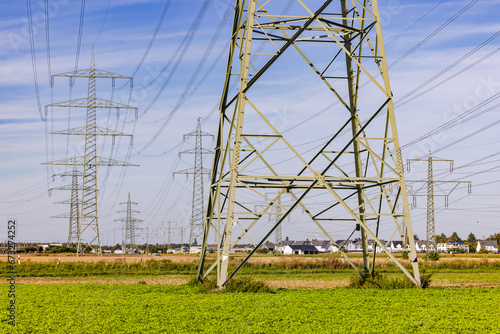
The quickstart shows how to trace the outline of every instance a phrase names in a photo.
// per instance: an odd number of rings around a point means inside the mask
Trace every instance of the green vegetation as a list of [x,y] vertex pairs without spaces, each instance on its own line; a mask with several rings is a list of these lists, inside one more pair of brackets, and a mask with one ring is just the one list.
[[[500,303],[500,289],[448,289],[368,290],[344,289],[308,290],[280,290],[275,293],[243,293],[199,294],[193,286],[115,285],[31,285],[17,284],[17,323],[14,332],[4,319],[0,322],[0,333],[203,333],[356,333],[464,333],[479,332],[490,333],[497,332],[500,318],[497,308]],[[7,290],[4,282],[2,289]]]
[[[237,293],[241,292],[260,293],[270,293],[274,291],[271,287],[260,281],[255,280],[250,277],[236,277],[231,280],[221,292],[226,293]],[[198,287],[198,292],[203,293],[211,293],[218,292],[217,282],[215,278],[208,279],[202,283],[193,278],[188,283],[189,286]]]
[[429,252],[428,257],[431,260],[435,261],[439,260],[440,256],[439,253],[435,252]]
[[[348,288],[367,289],[407,289],[418,288],[407,276],[391,277],[385,276],[380,274],[380,272],[375,272],[373,276],[363,277],[357,274],[352,276],[349,280]],[[432,274],[421,274],[421,288],[428,288],[430,284]]]
[[[197,262],[173,262],[169,260],[152,260],[141,262],[64,262],[64,258],[58,266],[56,258],[53,262],[23,262],[17,268],[17,277],[78,277],[101,276],[126,276],[149,275],[192,275],[196,272]],[[328,274],[346,271],[352,273],[352,269],[348,262],[336,257],[322,257],[310,258],[297,257],[293,258],[274,258],[274,261],[266,261],[248,262],[239,273],[244,275],[265,274],[273,275],[294,274],[302,275],[315,273],[319,274],[323,273]],[[439,271],[500,271],[500,261],[490,260],[486,257],[480,260],[456,259],[444,261],[420,261],[420,268],[431,273]],[[399,269],[391,262],[387,263],[383,261],[376,264],[376,270],[385,273],[400,273]],[[8,277],[8,263],[3,261],[0,265],[0,277]],[[230,258],[230,268],[234,269],[243,259],[239,257]],[[406,260],[405,265],[409,270],[412,266]],[[207,262],[207,267],[212,263]]]

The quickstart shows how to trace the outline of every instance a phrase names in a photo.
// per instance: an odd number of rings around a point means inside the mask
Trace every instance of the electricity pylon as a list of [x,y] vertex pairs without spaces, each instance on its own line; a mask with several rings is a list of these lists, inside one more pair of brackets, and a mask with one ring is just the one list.
[[137,218],[133,218],[133,213],[138,213],[141,211],[133,210],[131,206],[139,204],[131,201],[130,193],[129,192],[127,202],[123,202],[119,204],[126,205],[126,210],[121,210],[117,212],[125,212],[127,217],[118,219],[114,220],[124,222],[124,245],[130,249],[134,249],[136,245],[136,223],[142,222],[142,220]]
[[213,135],[202,131],[200,119],[197,122],[197,127],[195,131],[184,135],[184,140],[188,137],[195,137],[195,148],[181,152],[179,154],[194,154],[194,167],[176,172],[174,174],[193,174],[192,214],[190,227],[189,244],[191,246],[196,239],[200,240],[203,234],[205,214],[204,207],[204,188],[203,175],[212,174],[210,170],[203,167],[203,154],[212,154],[214,152],[203,148],[202,137],[207,136],[213,137]]
[[166,222],[162,222],[162,226],[164,226],[164,224],[168,224],[168,227],[158,227],[157,230],[167,230],[167,253],[168,255],[168,251],[171,250],[171,234],[172,230],[180,230],[183,228],[171,227],[172,223],[173,223],[175,227],[176,223],[177,222],[169,221],[164,221]]
[[[363,262],[360,268],[341,250],[344,257],[361,276],[366,277],[373,273],[377,247],[386,253],[414,284],[421,285],[408,202],[405,180],[377,1],[373,0],[358,1],[330,0],[311,8],[300,0],[285,14],[278,14],[284,5],[278,1],[236,0],[227,66],[220,108],[220,116],[213,163],[202,250],[197,272],[198,279],[203,280],[215,268],[218,288],[224,287],[295,208],[301,207],[310,220],[333,244],[338,246],[329,231],[348,228],[360,234],[363,247]],[[382,226],[388,242],[398,235],[409,248],[413,272],[408,271],[378,237]],[[229,256],[235,245],[242,237],[254,243],[255,247],[231,273],[228,268]],[[289,193],[293,199],[291,206],[283,209],[283,216],[269,229],[260,219],[269,213],[283,193]],[[208,269],[204,266],[209,236],[214,230],[218,240],[217,259]],[[272,111],[276,100],[288,103],[290,99],[297,102],[290,106],[290,117],[277,117]],[[326,85],[306,107],[295,106],[310,96],[313,82]],[[313,139],[324,138],[328,132],[328,138],[314,151],[298,152]],[[252,211],[253,204],[264,199],[269,204],[261,211]],[[297,114],[303,119],[285,132],[284,127]],[[370,258],[367,239],[372,239],[376,246]],[[279,194],[269,197],[264,194],[269,189],[278,190]],[[322,101],[328,101],[328,107],[318,112]],[[230,88],[239,83],[238,91],[233,95]],[[303,118],[311,114],[313,122]]]
[[60,173],[53,176],[71,176],[71,186],[64,186],[55,188],[52,190],[71,190],[71,195],[70,199],[65,201],[55,202],[55,204],[69,204],[70,206],[69,214],[65,214],[51,217],[52,218],[64,218],[69,219],[69,224],[67,244],[76,244],[78,241],[78,232],[80,221],[80,204],[79,199],[78,192],[82,190],[83,188],[79,186],[78,177],[81,177],[83,174],[75,168],[71,171],[62,173]]
[[[282,223],[277,223],[281,220],[282,212],[281,196],[275,200],[275,205],[268,212],[269,216],[268,217],[268,221],[272,223],[277,224],[277,226],[275,230],[275,256],[279,256],[283,255],[282,234]],[[270,197],[270,196],[278,194],[276,193],[266,193],[266,196]],[[264,208],[268,205],[259,205],[255,207]]]
[[73,135],[80,135],[85,136],[85,150],[83,156],[49,162],[41,164],[83,166],[83,182],[82,189],[80,223],[78,227],[77,257],[88,247],[97,254],[102,256],[101,242],[99,233],[97,199],[97,166],[139,166],[130,163],[97,156],[96,143],[98,136],[133,136],[131,135],[97,126],[97,108],[134,109],[137,117],[137,108],[122,104],[97,98],[96,93],[96,78],[111,78],[114,87],[115,79],[129,79],[132,87],[132,78],[101,70],[96,69],[95,65],[94,48],[92,47],[91,61],[89,69],[80,70],[53,75],[52,77],[68,77],[72,83],[73,78],[88,78],[88,97],[79,99],[46,105],[46,109],[50,107],[83,108],[87,109],[86,125],[80,127],[54,132],[50,134]]
[[[413,159],[407,159],[407,167],[409,171],[411,161],[427,161],[428,167],[428,175],[427,180],[420,181],[414,180],[406,180],[410,183],[417,182],[423,183],[423,186],[414,191],[409,187],[408,189],[410,194],[415,198],[418,196],[427,196],[427,229],[426,227],[427,236],[426,246],[427,258],[431,251],[436,252],[437,250],[435,239],[435,220],[434,197],[445,197],[445,206],[448,207],[448,196],[457,188],[459,184],[468,184],[468,192],[470,195],[471,189],[471,181],[444,181],[440,180],[438,181],[434,180],[433,169],[433,162],[450,162],[450,173],[453,172],[453,160],[445,159],[434,157],[430,153],[427,158]],[[440,185],[442,184],[455,184],[451,189],[443,189]],[[424,188],[425,186],[427,189],[426,195],[419,195],[418,192]],[[439,193],[435,194],[434,189],[435,185],[438,189]]]

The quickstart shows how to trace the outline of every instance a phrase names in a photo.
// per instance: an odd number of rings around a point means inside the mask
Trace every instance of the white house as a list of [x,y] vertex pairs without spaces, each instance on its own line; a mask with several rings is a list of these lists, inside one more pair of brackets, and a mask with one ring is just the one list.
[[[342,247],[342,249],[349,251],[354,251],[355,249],[355,244],[353,241],[349,240],[348,241],[344,240],[337,240],[335,241],[338,246]],[[329,251],[332,252],[338,252],[340,248],[333,244],[331,244],[329,248]]]
[[295,241],[291,240],[284,240],[283,239],[281,248],[280,250],[278,246],[277,245],[275,251],[278,252],[282,252],[280,253],[284,254],[284,250],[287,245],[294,244]]
[[323,241],[315,240],[317,241],[313,241],[310,243],[318,249],[319,253],[328,253],[332,251],[330,249],[332,244],[330,240],[321,240]]
[[489,252],[487,253],[498,253],[499,249],[498,248],[498,244],[496,240],[478,240],[477,242],[476,253],[477,253],[482,249],[484,248],[485,249]]
[[203,246],[198,246],[192,245],[191,247],[190,245],[189,252],[191,254],[197,254],[201,253],[202,247]]
[[461,241],[452,241],[454,242],[442,243],[438,243],[437,246],[437,252],[444,253],[446,253],[450,252],[455,249],[459,250],[460,249],[464,250],[467,253],[469,253],[469,246],[468,244]]
[[404,251],[403,242],[404,241],[391,241],[390,248],[391,252],[402,252]]
[[319,254],[318,250],[315,246],[311,245],[299,245],[291,244],[284,247],[284,250],[283,254],[286,255],[300,255]]

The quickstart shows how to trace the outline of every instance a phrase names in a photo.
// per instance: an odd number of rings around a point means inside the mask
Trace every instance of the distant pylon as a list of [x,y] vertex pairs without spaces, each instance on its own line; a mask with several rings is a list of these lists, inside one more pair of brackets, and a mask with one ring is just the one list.
[[78,194],[83,188],[79,186],[78,177],[81,177],[83,174],[74,167],[72,171],[61,173],[53,176],[71,176],[71,187],[66,186],[54,188],[53,190],[71,190],[71,196],[70,200],[62,201],[54,203],[57,204],[69,204],[70,207],[69,214],[60,215],[51,217],[52,218],[65,218],[69,219],[69,224],[67,244],[77,244],[78,240],[78,232],[80,220],[80,203]]
[[196,239],[200,243],[203,236],[204,221],[205,219],[204,200],[204,191],[203,176],[211,174],[211,171],[203,167],[203,154],[213,154],[213,151],[207,150],[203,148],[202,137],[207,136],[213,137],[214,136],[201,130],[200,117],[197,122],[197,127],[196,131],[185,134],[184,139],[195,136],[195,148],[181,152],[179,154],[194,154],[194,167],[176,172],[173,174],[193,174],[192,212],[191,220],[190,224],[189,245],[193,244]]
[[92,47],[91,61],[89,69],[74,71],[55,75],[51,77],[69,77],[71,81],[75,77],[88,78],[88,97],[59,103],[46,105],[46,109],[50,107],[87,108],[86,126],[54,132],[50,134],[75,135],[85,135],[85,151],[83,156],[49,162],[42,164],[83,166],[83,178],[80,221],[78,228],[77,256],[85,251],[87,247],[98,255],[102,255],[101,243],[99,229],[97,203],[97,166],[139,166],[130,163],[97,156],[96,146],[97,136],[132,136],[127,134],[97,126],[96,108],[135,109],[137,118],[137,108],[122,104],[97,98],[96,93],[96,78],[111,78],[114,87],[115,79],[129,79],[132,87],[132,78],[97,69],[95,65],[94,48]]
[[[337,246],[331,228],[349,230],[359,234],[362,243],[363,261],[360,267],[341,249],[342,255],[362,277],[373,276],[377,251],[383,251],[416,286],[421,283],[408,204],[403,166],[377,0],[353,1],[342,0],[317,2],[295,1],[295,6],[278,1],[236,0],[223,92],[220,102],[219,126],[216,141],[202,250],[198,268],[198,280],[204,280],[212,270],[216,270],[217,284],[221,289],[233,278],[255,252],[297,207],[302,208],[310,223]],[[271,229],[262,224],[261,217],[270,214],[280,195],[269,197],[264,194],[268,189],[291,194],[293,202]],[[408,270],[388,249],[387,244],[396,237],[405,242],[410,254],[412,270]],[[237,243],[243,239],[256,245],[234,270],[229,270],[229,258]],[[214,264],[207,269],[204,262],[210,233],[215,232],[221,246]],[[325,88],[315,99],[308,99],[315,83]],[[318,149],[304,151],[303,145],[311,144],[312,137],[318,139]],[[279,115],[275,108],[287,105],[291,97],[296,102],[283,109],[291,115]],[[252,210],[253,204],[265,199],[268,204],[263,210]],[[382,231],[387,236],[386,243],[378,237]],[[292,126],[292,117],[302,117]],[[369,239],[373,240],[374,250],[369,249]],[[231,92],[232,86],[239,87],[236,93]],[[401,202],[403,210],[397,210]],[[299,104],[307,99],[308,104]]]
[[136,239],[137,231],[136,223],[142,222],[142,220],[137,218],[133,217],[133,213],[138,213],[141,211],[133,210],[131,206],[139,204],[131,201],[131,197],[129,192],[127,202],[119,203],[126,205],[126,210],[121,210],[117,212],[125,212],[127,217],[118,219],[114,220],[124,222],[124,240],[125,248],[134,249],[136,246]]
[[[434,197],[445,197],[445,206],[448,207],[448,197],[458,186],[458,185],[463,183],[468,184],[468,192],[471,192],[471,181],[435,181],[433,173],[433,162],[450,162],[450,173],[453,172],[453,160],[445,159],[434,157],[430,153],[427,158],[409,159],[407,161],[408,171],[410,168],[410,161],[427,161],[428,168],[427,169],[428,174],[427,179],[423,181],[417,180],[408,180],[407,183],[415,183],[420,182],[424,185],[416,190],[408,188],[408,192],[415,198],[418,196],[427,196],[427,216],[426,235],[427,239],[426,244],[427,257],[431,251],[436,252],[437,250],[435,238],[436,234],[435,229],[435,220]],[[438,185],[439,193],[435,194],[433,185],[446,184],[456,184],[451,189],[445,190]],[[427,194],[423,195],[417,194],[425,185],[427,189]]]

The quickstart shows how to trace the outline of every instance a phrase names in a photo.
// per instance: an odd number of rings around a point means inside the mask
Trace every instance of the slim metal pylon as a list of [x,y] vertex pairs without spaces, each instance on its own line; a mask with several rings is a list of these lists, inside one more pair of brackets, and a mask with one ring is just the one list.
[[80,203],[78,194],[83,188],[79,185],[78,178],[82,176],[83,174],[75,168],[71,171],[62,173],[60,173],[53,176],[71,176],[71,186],[64,186],[51,189],[54,190],[71,190],[71,196],[69,200],[57,202],[54,204],[69,204],[69,214],[65,214],[51,217],[52,218],[65,218],[69,220],[68,237],[67,241],[67,245],[77,244],[78,240],[78,232],[80,221]]
[[[427,256],[428,258],[430,252],[437,252],[436,242],[435,238],[436,234],[435,229],[435,216],[434,197],[445,197],[445,206],[448,207],[448,196],[457,188],[459,184],[468,184],[468,193],[471,193],[471,181],[454,181],[434,180],[433,167],[433,162],[450,162],[450,173],[453,172],[453,160],[434,157],[430,153],[427,158],[409,159],[407,161],[408,171],[410,168],[410,162],[421,161],[427,161],[427,180],[422,181],[416,180],[408,180],[407,183],[415,183],[419,182],[424,184],[415,190],[408,188],[411,195],[415,197],[420,196],[426,196],[427,202],[426,247]],[[444,184],[455,184],[451,189],[445,189],[440,186]],[[426,195],[420,195],[419,192],[425,185],[427,189]],[[435,184],[438,188],[438,193],[435,195],[434,188]]]
[[130,163],[97,156],[96,146],[97,136],[131,136],[131,135],[97,126],[97,108],[116,109],[135,109],[137,118],[137,108],[122,104],[97,98],[96,93],[96,78],[111,78],[114,87],[115,79],[129,79],[132,87],[132,78],[114,73],[96,69],[95,64],[94,48],[92,47],[91,61],[89,69],[74,71],[55,75],[51,77],[68,77],[71,84],[74,77],[88,78],[88,97],[59,103],[46,105],[46,109],[50,107],[86,108],[86,126],[54,132],[50,134],[75,135],[85,136],[85,148],[83,156],[49,162],[42,164],[83,166],[83,177],[80,222],[78,229],[77,255],[89,251],[102,255],[98,218],[97,196],[98,192],[97,185],[97,166],[139,166]]
[[[217,134],[202,248],[198,269],[198,279],[203,280],[212,270],[216,270],[217,284],[222,288],[235,275],[255,252],[296,208],[302,208],[312,226],[322,232],[335,246],[334,232],[348,228],[358,233],[363,245],[363,264],[359,267],[343,250],[343,256],[362,277],[373,274],[377,249],[384,252],[414,284],[421,285],[406,191],[404,173],[377,2],[373,0],[358,1],[332,0],[315,5],[296,0],[295,6],[285,6],[282,1],[236,0],[227,67],[220,107],[219,129]],[[408,270],[391,252],[378,236],[383,229],[386,242],[400,238],[410,252],[412,271]],[[229,257],[235,246],[242,239],[255,245],[253,251],[232,271],[229,267]],[[217,258],[212,266],[205,268],[205,258],[209,236],[214,230],[217,236]],[[282,214],[279,220],[269,229],[261,220],[263,216],[274,213],[273,206],[280,206]],[[278,203],[282,193],[289,193],[293,201],[286,209]],[[275,100],[287,104],[290,99],[298,102],[290,104],[282,113],[276,111]],[[309,100],[315,82],[326,88]],[[302,146],[311,144],[311,140],[324,140],[319,147],[306,150]],[[269,203],[262,210],[252,210],[253,204],[263,200]],[[368,240],[374,240],[374,253],[369,253]],[[278,191],[277,195],[265,196],[268,189]],[[231,93],[233,83],[240,86],[235,94]],[[327,107],[321,106],[321,102],[328,102]],[[302,118],[293,122],[294,117]]]
[[212,137],[214,136],[201,130],[201,121],[199,118],[197,122],[197,127],[195,131],[184,135],[184,140],[188,137],[195,137],[195,148],[181,152],[179,154],[194,154],[194,167],[176,172],[173,174],[193,174],[192,210],[192,214],[190,224],[189,245],[192,246],[195,240],[201,241],[203,234],[205,216],[204,199],[205,198],[203,176],[212,174],[210,170],[203,167],[203,154],[212,154],[214,152],[203,148],[202,137],[207,136]]
[[117,212],[125,212],[127,217],[118,219],[114,220],[124,222],[124,245],[126,249],[134,250],[136,246],[136,239],[137,231],[136,223],[142,222],[142,220],[134,217],[133,216],[134,213],[138,213],[141,211],[133,210],[131,206],[139,204],[131,201],[130,193],[129,192],[127,202],[119,203],[122,205],[126,205],[126,210],[121,210]]

